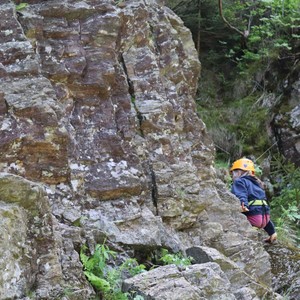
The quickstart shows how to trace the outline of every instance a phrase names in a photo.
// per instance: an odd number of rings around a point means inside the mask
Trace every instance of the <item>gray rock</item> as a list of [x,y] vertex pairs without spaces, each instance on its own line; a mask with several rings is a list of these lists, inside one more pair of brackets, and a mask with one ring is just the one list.
[[[110,0],[102,1],[91,0],[49,1],[31,0],[28,7],[17,15],[14,3],[0,4],[0,122],[0,182],[1,200],[0,211],[4,238],[1,243],[9,268],[1,261],[4,271],[0,280],[0,298],[26,299],[26,293],[35,295],[36,299],[89,299],[95,294],[84,275],[78,253],[83,244],[87,244],[92,252],[96,244],[106,240],[118,250],[141,251],[146,253],[164,247],[174,252],[197,246],[214,248],[216,252],[205,250],[211,261],[182,270],[174,266],[161,268],[142,275],[155,283],[153,288],[138,281],[141,277],[136,277],[128,289],[137,286],[147,297],[187,299],[236,299],[233,287],[240,290],[242,283],[238,275],[247,273],[250,286],[242,295],[262,295],[265,291],[259,282],[270,284],[270,265],[268,255],[257,241],[257,235],[239,211],[239,206],[234,197],[215,178],[214,161],[214,147],[204,124],[198,117],[194,99],[201,67],[190,33],[179,18],[160,1],[125,1],[120,4]],[[163,280],[164,286],[158,283],[153,275]]]
[[142,273],[130,279],[125,280],[123,287],[124,291],[134,291],[141,295],[143,295],[144,299],[175,299],[187,299],[237,299],[228,291],[230,283],[217,264],[213,263],[204,263],[206,264],[194,265],[181,269],[173,265],[161,267],[148,272]]

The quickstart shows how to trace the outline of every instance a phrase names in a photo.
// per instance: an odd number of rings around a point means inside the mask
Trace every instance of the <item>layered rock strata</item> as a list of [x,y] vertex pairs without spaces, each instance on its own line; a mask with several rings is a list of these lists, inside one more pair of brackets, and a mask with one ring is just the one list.
[[[195,274],[209,272],[220,283],[225,284],[230,299],[246,299],[247,295],[259,297],[273,291],[265,287],[271,284],[269,257],[259,242],[255,241],[257,235],[239,212],[238,202],[221,182],[216,181],[213,166],[214,150],[203,123],[197,115],[194,101],[200,66],[190,33],[184,26],[182,21],[160,1],[113,1],[79,0],[57,1],[28,0],[26,8],[18,12],[14,2],[8,0],[0,2],[0,75],[0,109],[1,115],[0,148],[1,192],[0,207],[5,261],[1,261],[0,299],[24,299],[32,293],[38,299],[90,299],[94,292],[84,277],[78,253],[85,242],[91,248],[107,239],[117,249],[144,252],[163,247],[176,251],[202,246],[209,247],[228,260],[229,272],[214,258],[179,274],[175,268],[168,267],[162,271],[190,278],[184,284],[195,284]],[[211,290],[206,280],[207,288],[194,292],[202,296],[221,293],[220,289]],[[147,288],[143,293],[152,297],[152,292]],[[247,280],[235,274],[247,274]],[[158,293],[150,299],[162,299]]]

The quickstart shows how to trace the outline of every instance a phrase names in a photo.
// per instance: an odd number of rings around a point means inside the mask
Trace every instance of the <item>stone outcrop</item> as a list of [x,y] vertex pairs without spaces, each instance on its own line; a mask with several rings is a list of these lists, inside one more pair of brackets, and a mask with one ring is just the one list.
[[[28,0],[26,8],[17,12],[15,2],[7,0],[0,3],[0,114],[1,123],[0,140],[0,201],[2,248],[5,255],[1,261],[2,273],[0,283],[0,299],[23,299],[32,294],[38,299],[89,299],[94,292],[84,277],[78,254],[82,245],[87,243],[90,249],[107,239],[115,249],[146,253],[163,247],[175,252],[202,246],[211,248],[209,261],[194,265],[186,270],[179,270],[173,266],[151,271],[166,282],[169,275],[176,277],[178,284],[202,298],[220,294],[220,285],[224,285],[229,299],[246,299],[248,294],[254,299],[270,292],[271,279],[269,258],[257,238],[257,234],[239,212],[238,202],[215,177],[213,165],[214,149],[204,124],[197,115],[194,101],[200,66],[190,33],[184,26],[182,21],[160,1],[148,0],[141,1],[79,0],[57,1]],[[142,286],[136,277],[127,288],[135,287],[153,299],[170,299],[167,293]],[[235,274],[247,274],[247,285],[237,279]],[[197,287],[200,273],[204,275],[202,288]],[[217,286],[211,286],[210,275],[214,278]]]
[[296,166],[300,167],[300,107],[299,103],[300,91],[300,63],[296,60],[294,66],[291,66],[289,74],[286,77],[282,86],[280,86],[281,94],[276,100],[274,112],[274,117],[271,124],[276,141],[281,152],[289,161],[293,162]]
[[[5,173],[0,173],[0,186],[1,200],[0,205],[1,227],[1,235],[2,237],[0,245],[2,254],[0,262],[1,269],[0,286],[0,299],[21,299],[32,290],[32,286],[37,285],[39,288],[36,295],[38,299],[48,299],[60,294],[62,291],[60,284],[63,277],[63,270],[66,266],[60,262],[61,258],[60,253],[64,248],[63,239],[55,229],[58,224],[52,214],[49,204],[49,200],[42,185],[33,182],[16,175]],[[78,261],[78,254],[76,260],[72,265],[72,269],[77,269],[78,275],[73,278],[78,286],[85,286],[85,294],[86,298],[93,292],[87,284],[85,279],[81,271],[82,268]]]
[[268,248],[268,253],[270,254],[273,273],[273,285],[274,289],[280,293],[284,291],[285,294],[288,295],[289,299],[296,299],[299,297],[300,289],[300,254],[299,250],[287,245],[283,248],[282,245],[276,245],[278,246]]
[[137,291],[147,300],[150,299],[159,299],[166,300],[170,299],[179,300],[218,299],[236,299],[233,294],[229,292],[230,284],[228,280],[223,274],[218,264],[214,263],[205,263],[193,265],[182,270],[174,265],[170,265],[163,268],[158,268],[148,272],[140,274],[129,280],[125,281],[125,290],[128,291],[132,290]]
[[[236,266],[217,251],[213,249],[207,252],[213,255],[211,256],[204,251],[209,260],[198,260],[197,263],[187,267],[178,267],[174,265],[170,265],[152,270],[148,272],[142,273],[132,278],[125,280],[123,286],[125,292],[133,292],[142,296],[145,300],[160,299],[167,300],[172,299],[177,300],[222,299],[226,300],[241,299],[259,299],[266,297],[269,299],[281,299],[281,297],[270,290],[268,291],[264,286],[257,283],[244,272],[241,272],[240,268]],[[218,263],[212,261],[216,260]]]
[[300,66],[299,59],[300,43],[298,38],[294,41],[292,41],[293,49],[290,55],[286,55],[284,52],[279,56],[277,60],[273,60],[263,76],[259,76],[262,85],[265,86],[265,90],[260,100],[260,105],[267,108],[270,113],[270,127],[268,130],[268,134],[272,139],[276,145],[280,153],[289,161],[293,163],[298,167],[300,166],[300,108],[299,104],[300,90]]

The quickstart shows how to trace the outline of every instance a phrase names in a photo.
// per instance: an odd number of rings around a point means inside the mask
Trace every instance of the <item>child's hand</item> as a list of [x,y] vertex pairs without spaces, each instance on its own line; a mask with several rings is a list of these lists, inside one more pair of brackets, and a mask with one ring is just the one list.
[[241,208],[241,212],[248,212],[249,210],[244,204],[242,201]]

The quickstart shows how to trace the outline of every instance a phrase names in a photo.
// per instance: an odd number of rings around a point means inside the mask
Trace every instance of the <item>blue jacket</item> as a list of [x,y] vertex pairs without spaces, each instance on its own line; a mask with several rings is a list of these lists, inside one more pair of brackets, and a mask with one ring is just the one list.
[[248,215],[270,214],[270,209],[268,205],[262,205],[264,206],[256,205],[249,205],[250,200],[267,200],[265,191],[261,188],[259,184],[254,177],[246,175],[236,179],[233,183],[231,192],[240,200],[241,204],[243,203],[250,211],[243,214]]

